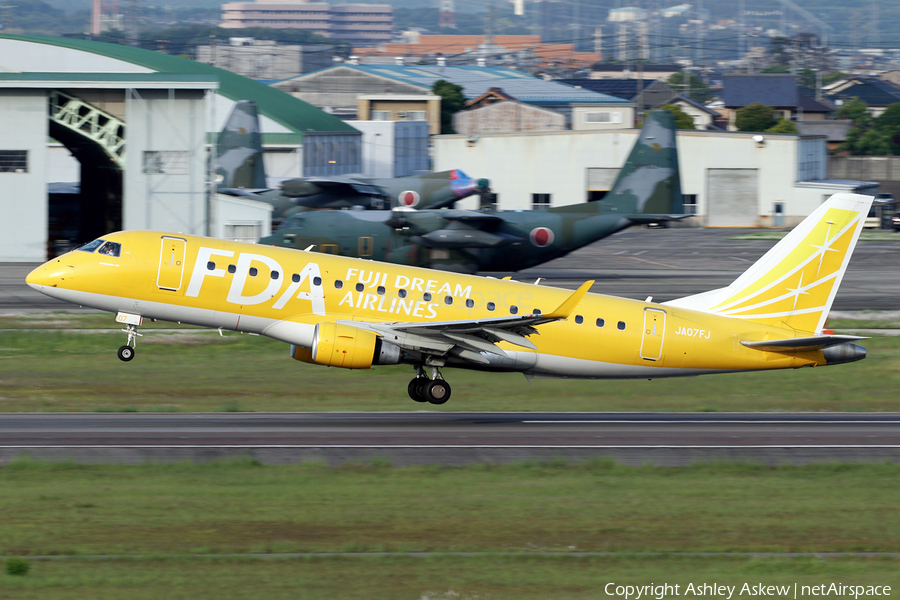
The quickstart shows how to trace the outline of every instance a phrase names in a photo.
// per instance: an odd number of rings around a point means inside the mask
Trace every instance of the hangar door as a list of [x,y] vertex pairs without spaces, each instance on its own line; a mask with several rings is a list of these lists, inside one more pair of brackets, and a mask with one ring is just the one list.
[[758,218],[758,169],[707,169],[707,184],[708,226],[715,227],[755,227],[759,225]]
[[587,201],[597,201],[601,199],[611,190],[620,169],[616,168],[587,168]]

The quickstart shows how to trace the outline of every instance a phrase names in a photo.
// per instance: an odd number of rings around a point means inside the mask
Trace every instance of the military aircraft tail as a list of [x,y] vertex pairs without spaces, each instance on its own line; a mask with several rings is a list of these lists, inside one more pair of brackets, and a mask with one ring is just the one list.
[[809,333],[820,334],[873,200],[871,196],[841,193],[833,195],[731,284],[727,287],[670,301],[665,304],[728,316]]
[[610,192],[599,201],[586,204],[578,204],[551,209],[557,212],[582,212],[616,214],[629,218],[633,223],[658,222],[683,218],[683,200],[681,190],[674,118],[670,111],[658,110],[649,112],[639,135]]
[[217,139],[216,158],[216,171],[219,177],[216,185],[221,188],[236,188],[263,189],[267,187],[263,158],[260,129],[256,104],[252,101],[244,100],[236,103],[229,118]]

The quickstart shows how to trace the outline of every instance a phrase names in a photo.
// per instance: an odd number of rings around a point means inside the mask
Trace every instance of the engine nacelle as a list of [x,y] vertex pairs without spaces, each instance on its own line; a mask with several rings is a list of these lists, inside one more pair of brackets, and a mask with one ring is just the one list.
[[400,358],[400,348],[384,341],[371,331],[333,322],[317,323],[313,336],[312,349],[291,345],[291,355],[294,359],[308,363],[352,369],[367,369],[373,365],[399,364]]

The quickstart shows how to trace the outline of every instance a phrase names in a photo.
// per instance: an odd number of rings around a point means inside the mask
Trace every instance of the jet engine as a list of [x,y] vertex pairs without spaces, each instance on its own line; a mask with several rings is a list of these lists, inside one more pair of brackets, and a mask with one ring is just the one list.
[[384,341],[371,331],[333,322],[317,323],[313,336],[312,349],[291,345],[291,355],[294,359],[309,363],[352,369],[367,369],[374,365],[398,364],[400,360],[400,348]]

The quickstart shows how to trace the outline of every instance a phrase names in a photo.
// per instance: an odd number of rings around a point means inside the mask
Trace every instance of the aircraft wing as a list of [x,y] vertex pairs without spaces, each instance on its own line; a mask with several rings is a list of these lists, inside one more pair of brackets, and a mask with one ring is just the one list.
[[573,311],[595,281],[587,281],[574,292],[555,310],[547,314],[532,314],[517,316],[424,323],[377,323],[343,320],[338,323],[372,331],[387,341],[405,350],[440,356],[451,355],[474,363],[487,364],[491,362],[481,354],[488,353],[502,356],[508,355],[495,344],[502,341],[533,350],[537,347],[526,337],[538,333],[536,327],[548,323],[566,319]]

